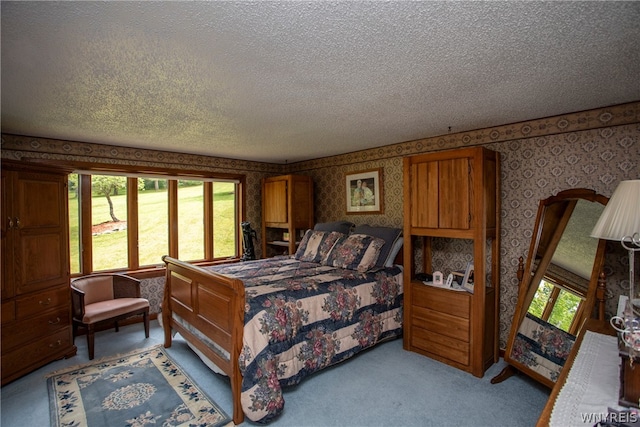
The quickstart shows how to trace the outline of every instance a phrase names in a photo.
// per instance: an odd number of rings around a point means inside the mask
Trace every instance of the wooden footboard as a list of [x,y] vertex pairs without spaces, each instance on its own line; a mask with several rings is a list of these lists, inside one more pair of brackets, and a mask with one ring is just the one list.
[[[242,348],[244,320],[245,293],[242,281],[230,278],[164,255],[163,260],[166,265],[166,279],[162,312],[165,339],[164,346],[170,348],[172,341],[172,330],[176,331],[214,363],[230,377],[233,400],[233,421],[236,425],[242,423],[244,416],[240,401],[242,378],[238,364],[238,358]],[[174,315],[178,316],[230,355],[228,359],[218,351],[216,351],[200,337],[175,320]]]

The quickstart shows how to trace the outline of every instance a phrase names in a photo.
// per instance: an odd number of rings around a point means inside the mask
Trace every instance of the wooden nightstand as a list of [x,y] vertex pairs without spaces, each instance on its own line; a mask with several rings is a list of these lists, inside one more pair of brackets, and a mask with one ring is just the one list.
[[412,281],[410,285],[412,312],[411,320],[412,330],[410,346],[416,351],[440,361],[462,369],[469,364],[470,312],[471,293],[439,288]]
[[621,359],[620,376],[620,393],[619,402],[620,406],[639,408],[640,390],[640,355],[636,354],[633,358],[629,353],[628,349],[623,343],[619,345],[619,354]]
[[275,255],[294,254],[301,239],[307,229],[311,229],[314,225],[313,184],[311,177],[298,175],[286,175],[264,178],[262,182],[262,258],[267,258]]

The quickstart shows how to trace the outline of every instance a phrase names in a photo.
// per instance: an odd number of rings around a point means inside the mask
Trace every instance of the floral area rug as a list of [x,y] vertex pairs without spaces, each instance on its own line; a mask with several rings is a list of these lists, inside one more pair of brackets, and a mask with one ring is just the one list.
[[90,364],[69,368],[49,374],[47,381],[48,385],[52,426],[60,427],[145,426],[199,426],[216,427],[231,424],[231,420],[181,369],[165,352],[161,345],[147,349],[102,359]]

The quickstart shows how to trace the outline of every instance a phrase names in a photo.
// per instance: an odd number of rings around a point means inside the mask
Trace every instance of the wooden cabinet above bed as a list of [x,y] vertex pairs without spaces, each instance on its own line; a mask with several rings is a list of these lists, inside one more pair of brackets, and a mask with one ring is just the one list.
[[[431,153],[404,158],[404,284],[404,348],[430,357],[481,377],[487,368],[498,360],[499,265],[499,153],[480,147]],[[474,266],[474,278],[473,293],[458,289],[441,288],[427,285],[416,277],[417,273],[442,272],[445,280],[450,272],[463,270],[470,260]]]
[[307,229],[313,228],[314,220],[313,191],[313,183],[311,177],[298,175],[285,175],[280,176],[264,178],[262,182],[262,257],[264,258],[276,255],[295,253],[298,243]]

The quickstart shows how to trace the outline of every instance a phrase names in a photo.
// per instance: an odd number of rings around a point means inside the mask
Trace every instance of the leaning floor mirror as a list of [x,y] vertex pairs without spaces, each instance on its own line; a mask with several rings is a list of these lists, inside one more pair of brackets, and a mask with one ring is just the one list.
[[596,311],[596,292],[599,285],[603,294],[604,280],[601,276],[604,261],[605,241],[589,237],[609,198],[586,189],[569,189],[561,192],[540,202],[526,264],[521,259],[518,275],[520,282],[517,304],[504,356],[507,366],[491,382],[495,384],[518,372],[522,372],[550,387],[554,385],[562,369],[584,320],[598,312],[603,316],[603,300]]

